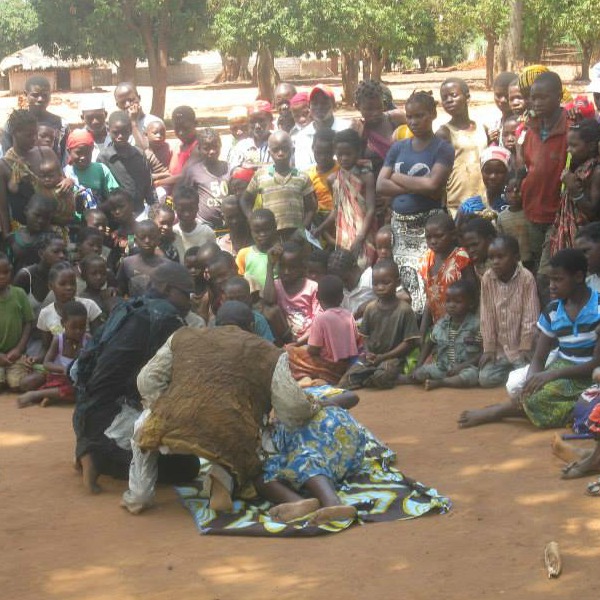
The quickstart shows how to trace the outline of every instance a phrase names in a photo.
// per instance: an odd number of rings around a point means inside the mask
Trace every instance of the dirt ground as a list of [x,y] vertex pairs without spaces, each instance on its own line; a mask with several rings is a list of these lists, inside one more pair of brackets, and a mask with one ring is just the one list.
[[[225,538],[199,535],[189,513],[179,504],[172,488],[160,488],[157,508],[134,518],[118,506],[125,483],[102,478],[103,494],[93,497],[86,495],[72,466],[73,442],[69,407],[16,409],[14,396],[0,395],[0,524],[0,546],[3,550],[0,566],[0,587],[3,599],[70,600],[170,600],[175,598],[200,600],[353,598],[470,599],[480,598],[543,599],[598,598],[593,582],[600,559],[600,500],[583,495],[587,479],[564,482],[559,479],[560,462],[548,450],[552,432],[537,431],[524,422],[496,424],[469,430],[458,430],[455,421],[461,410],[503,399],[503,390],[436,391],[428,393],[416,388],[399,388],[393,391],[363,393],[354,414],[397,452],[399,469],[450,496],[455,506],[449,514],[410,521],[360,525],[338,534],[312,539]],[[564,561],[564,572],[558,580],[548,580],[543,565],[543,545],[552,540],[559,542]]]

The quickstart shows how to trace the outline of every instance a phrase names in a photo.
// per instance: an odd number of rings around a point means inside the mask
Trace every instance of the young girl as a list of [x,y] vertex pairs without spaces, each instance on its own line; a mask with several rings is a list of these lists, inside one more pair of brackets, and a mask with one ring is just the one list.
[[[479,320],[477,313],[477,290],[469,280],[458,280],[449,286],[446,295],[446,314],[434,326],[430,337],[422,348],[417,368],[412,375],[399,381],[403,383],[415,382],[424,384],[425,390],[432,390],[441,387],[465,388],[478,386],[479,374],[478,364],[481,356],[482,348]],[[429,356],[435,351],[434,362],[425,364]]]
[[476,196],[483,196],[485,190],[479,165],[481,152],[488,146],[489,142],[487,131],[485,127],[478,124],[470,118],[468,105],[470,97],[469,88],[464,80],[456,78],[450,78],[443,82],[440,91],[442,105],[451,118],[449,122],[441,126],[436,135],[450,142],[454,148],[455,156],[453,168],[447,183],[447,205],[453,215],[464,200]]
[[[304,276],[305,270],[302,258],[302,248],[294,242],[287,242],[282,247],[278,245],[269,250],[266,282],[264,290],[264,301],[269,305],[277,304],[286,317],[287,321],[295,342],[299,345],[307,342],[313,320],[322,310],[317,297],[318,285]],[[274,270],[278,266],[279,279],[274,280]]]
[[567,165],[562,174],[561,178],[563,182],[559,210],[554,223],[555,232],[551,241],[551,255],[555,254],[559,250],[574,246],[578,226],[598,219],[600,204],[600,161],[598,155],[598,144],[600,140],[600,126],[595,119],[586,119],[570,127],[567,140],[568,145]]
[[391,199],[392,214],[391,221],[394,242],[393,255],[399,267],[402,284],[411,296],[413,309],[417,314],[422,314],[425,302],[424,284],[418,274],[419,260],[427,248],[424,229],[428,217],[441,211],[447,181],[454,162],[454,150],[450,143],[434,135],[432,125],[437,116],[436,103],[431,94],[419,91],[412,94],[408,99],[405,106],[408,124],[414,137],[396,142],[391,148],[377,181],[377,192]]
[[497,212],[506,206],[505,189],[511,166],[510,162],[512,157],[508,149],[495,146],[491,146],[482,151],[481,156],[481,173],[485,189],[485,194],[484,201],[486,206]]
[[331,181],[334,201],[334,209],[321,225],[314,232],[316,237],[335,223],[335,240],[336,248],[343,248],[352,252],[357,258],[358,264],[363,268],[371,265],[376,255],[373,243],[375,220],[375,183],[372,171],[366,168],[359,167],[357,163],[360,156],[361,142],[359,134],[353,128],[336,133],[333,146],[341,169],[332,175]]
[[108,271],[105,259],[101,256],[92,254],[85,257],[79,264],[80,273],[85,286],[79,295],[82,298],[93,300],[102,310],[103,320],[107,317],[118,301],[117,291],[115,287],[107,287]]
[[178,251],[174,244],[175,236],[173,229],[175,218],[175,214],[172,208],[166,205],[158,205],[152,207],[149,212],[149,216],[159,228],[160,234],[160,241],[158,246],[158,250],[166,259],[179,263],[180,259]]
[[420,268],[420,274],[423,279],[427,298],[427,302],[421,325],[421,330],[424,335],[430,326],[435,324],[445,313],[446,292],[450,284],[464,277],[475,281],[475,277],[468,253],[462,248],[457,247],[457,240],[455,224],[451,217],[444,212],[429,218],[425,227],[425,237],[429,248],[422,258]]
[[296,380],[306,379],[305,383],[312,385],[315,378],[335,386],[350,366],[351,360],[358,355],[358,332],[351,312],[340,307],[344,293],[343,282],[338,276],[326,275],[318,284],[317,297],[323,311],[316,316],[312,324],[306,346],[291,345],[286,348],[292,373]]
[[462,239],[463,245],[467,252],[473,266],[478,279],[481,279],[486,271],[490,266],[488,259],[488,249],[490,244],[496,236],[497,232],[492,222],[480,217],[477,217],[468,221],[462,229]]
[[51,226],[53,207],[51,201],[35,193],[28,204],[25,212],[26,220],[26,225],[9,234],[6,240],[7,253],[15,271],[35,263],[39,258],[38,252],[39,242],[45,237],[52,235]]
[[72,403],[76,400],[73,386],[68,376],[68,369],[77,357],[89,338],[86,329],[88,315],[86,307],[79,301],[69,301],[62,306],[61,321],[64,331],[54,335],[49,349],[45,356],[43,365],[47,373],[45,382],[37,391],[29,391],[19,397],[17,401],[20,409],[39,402],[43,408],[57,402]]

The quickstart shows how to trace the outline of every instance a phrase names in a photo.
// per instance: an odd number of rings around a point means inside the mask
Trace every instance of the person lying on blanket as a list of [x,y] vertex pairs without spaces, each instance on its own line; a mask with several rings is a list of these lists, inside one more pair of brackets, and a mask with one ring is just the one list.
[[[258,492],[267,500],[276,504],[271,516],[284,522],[309,515],[313,524],[356,517],[356,508],[342,505],[334,485],[360,469],[364,455],[364,433],[356,421],[341,407],[351,407],[359,401],[355,394],[341,394],[323,403],[304,393],[291,376],[286,353],[252,333],[254,320],[251,309],[244,303],[229,300],[217,311],[216,328],[199,330],[185,328],[172,335],[140,372],[137,381],[144,409],[136,423],[132,442],[133,458],[130,469],[129,488],[123,496],[121,505],[135,515],[153,503],[159,450],[173,453],[194,454],[213,462],[205,484],[211,510],[233,510],[232,496],[247,498]],[[268,427],[272,407],[278,421]]]

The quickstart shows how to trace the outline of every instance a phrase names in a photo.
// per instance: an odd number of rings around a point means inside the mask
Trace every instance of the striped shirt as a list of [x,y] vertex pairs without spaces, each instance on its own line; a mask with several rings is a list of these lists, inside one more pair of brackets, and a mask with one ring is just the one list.
[[558,340],[558,352],[560,357],[578,363],[588,362],[592,357],[598,336],[595,329],[600,323],[600,298],[597,292],[588,288],[590,292],[590,297],[573,322],[566,311],[562,300],[555,300],[548,304],[540,316],[538,322],[538,327],[545,335]]
[[535,278],[530,272],[519,264],[510,280],[506,282],[501,281],[491,269],[484,274],[481,281],[480,323],[484,352],[494,352],[496,358],[505,358],[510,362],[516,362],[520,351],[529,352],[532,348],[536,322],[540,312]]
[[255,174],[250,182],[246,191],[253,195],[261,194],[262,200],[262,207],[270,210],[274,213],[278,230],[294,228],[304,228],[304,198],[313,194],[313,186],[308,174],[299,172],[295,167],[285,176],[276,172],[273,166],[260,168]]

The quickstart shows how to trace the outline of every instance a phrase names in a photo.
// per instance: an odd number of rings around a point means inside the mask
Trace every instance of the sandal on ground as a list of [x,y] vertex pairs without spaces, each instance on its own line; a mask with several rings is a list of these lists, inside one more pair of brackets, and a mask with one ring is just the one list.
[[576,461],[566,465],[562,470],[561,478],[566,480],[580,478],[585,477],[593,473],[598,472],[598,469],[594,469],[584,468]]
[[590,496],[600,497],[600,480],[597,480],[597,481],[589,483],[587,487],[586,494]]

